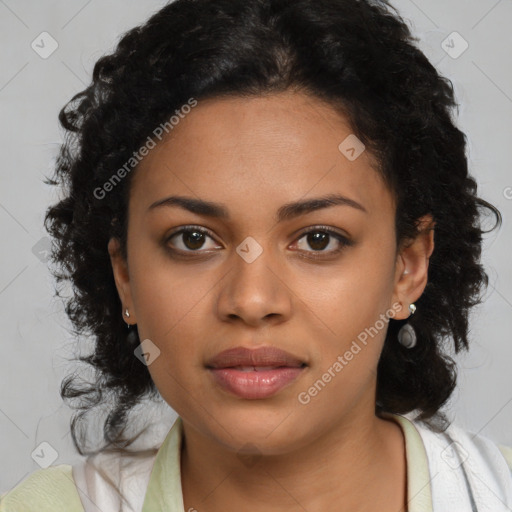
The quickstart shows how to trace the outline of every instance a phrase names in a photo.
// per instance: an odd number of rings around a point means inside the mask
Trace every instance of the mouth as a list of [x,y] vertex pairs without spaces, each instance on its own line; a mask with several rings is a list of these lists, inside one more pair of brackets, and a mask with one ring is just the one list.
[[[269,371],[286,368],[295,368],[290,366],[261,366],[253,365],[251,366],[238,366],[226,367],[225,369],[229,368],[235,370],[242,372],[250,372],[254,371],[259,372]],[[299,368],[305,367],[306,365],[304,362]]]
[[206,366],[215,383],[228,393],[246,399],[260,399],[267,398],[275,394],[297,379],[305,370],[308,366],[306,362],[291,354],[275,347],[266,346],[255,349],[250,349],[243,347],[238,347],[221,352],[207,362]]
[[290,353],[273,346],[265,346],[253,349],[240,346],[222,351],[212,358],[208,360],[205,366],[208,368],[236,368],[243,369],[247,368],[250,371],[255,368],[260,368],[273,369],[281,367],[299,368],[307,363],[301,359]]

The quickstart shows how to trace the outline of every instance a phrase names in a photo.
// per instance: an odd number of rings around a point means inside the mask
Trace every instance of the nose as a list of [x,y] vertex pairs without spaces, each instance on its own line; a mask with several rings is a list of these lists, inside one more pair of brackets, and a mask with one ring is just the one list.
[[254,261],[246,260],[237,253],[232,255],[233,263],[230,271],[222,281],[217,304],[218,314],[223,321],[240,321],[254,327],[267,325],[271,323],[280,323],[287,320],[291,315],[293,295],[290,287],[290,283],[286,283],[286,277],[268,251],[264,250]]

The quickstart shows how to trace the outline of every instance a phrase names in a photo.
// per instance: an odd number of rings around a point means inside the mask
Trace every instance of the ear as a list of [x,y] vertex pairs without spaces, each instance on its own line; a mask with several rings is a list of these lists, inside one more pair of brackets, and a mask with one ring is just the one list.
[[[116,287],[123,307],[121,313],[125,322],[131,324],[136,324],[136,318],[132,300],[131,291],[127,261],[122,255],[120,249],[120,241],[116,238],[110,238],[108,245],[108,250],[113,271]],[[127,308],[129,311],[130,317],[126,317],[124,313]]]
[[434,249],[434,224],[432,216],[429,214],[420,218],[418,227],[419,233],[413,240],[409,240],[402,246],[397,255],[395,271],[395,282],[393,296],[393,303],[400,302],[402,306],[401,310],[396,314],[395,319],[406,319],[410,314],[408,308],[410,304],[415,302],[419,298],[423,292],[428,280],[428,273],[429,259]]

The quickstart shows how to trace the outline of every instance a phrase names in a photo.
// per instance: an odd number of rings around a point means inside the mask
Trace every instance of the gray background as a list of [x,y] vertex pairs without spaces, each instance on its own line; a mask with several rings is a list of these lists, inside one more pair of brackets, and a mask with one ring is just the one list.
[[[73,366],[71,362],[73,343],[61,302],[53,298],[53,284],[45,263],[46,234],[42,226],[44,210],[57,199],[56,191],[42,183],[43,177],[50,174],[62,135],[57,120],[58,111],[75,94],[88,84],[94,62],[114,46],[122,32],[143,21],[167,2],[154,0],[134,1],[0,0],[0,138],[2,159],[0,169],[0,226],[2,233],[0,276],[0,308],[2,356],[0,363],[0,492],[10,488],[39,467],[31,455],[45,441],[56,451],[54,464],[71,463],[80,458],[73,450],[68,425],[70,411],[61,402],[58,391],[61,379]],[[478,180],[480,194],[501,209],[504,220],[501,230],[486,239],[483,260],[491,277],[485,301],[474,311],[471,324],[472,347],[469,354],[457,357],[460,367],[458,388],[450,402],[450,418],[469,431],[481,433],[498,443],[512,446],[512,344],[510,338],[512,323],[512,268],[510,264],[512,203],[512,176],[508,154],[512,141],[512,85],[511,50],[512,2],[508,0],[394,0],[395,5],[419,39],[419,45],[442,74],[452,80],[460,106],[458,124],[468,136],[471,170]],[[43,58],[30,46],[34,40],[40,54],[51,49],[51,40],[39,34],[46,30],[59,46],[49,57]],[[462,49],[463,41],[452,35],[457,31],[470,47],[456,59],[447,54],[441,43],[454,55]],[[47,457],[54,453],[44,444]]]

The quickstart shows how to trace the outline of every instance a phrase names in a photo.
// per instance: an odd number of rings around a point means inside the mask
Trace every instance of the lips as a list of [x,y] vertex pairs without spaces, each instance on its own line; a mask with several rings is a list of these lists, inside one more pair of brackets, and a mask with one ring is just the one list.
[[206,363],[206,368],[235,368],[244,371],[261,371],[265,369],[273,369],[281,367],[299,368],[306,365],[306,363],[293,355],[276,347],[267,346],[255,349],[251,349],[244,347],[237,347],[223,351],[212,358]]
[[235,366],[231,367],[228,368],[230,368],[241,371],[241,372],[256,371],[260,372],[264,371],[273,370],[277,368],[283,367],[285,366]]
[[274,395],[298,378],[306,368],[307,364],[295,356],[275,347],[261,347],[257,349],[250,349],[242,347],[235,348],[226,350],[218,354],[207,362],[206,366],[215,383],[224,391],[243,399],[265,399]]

